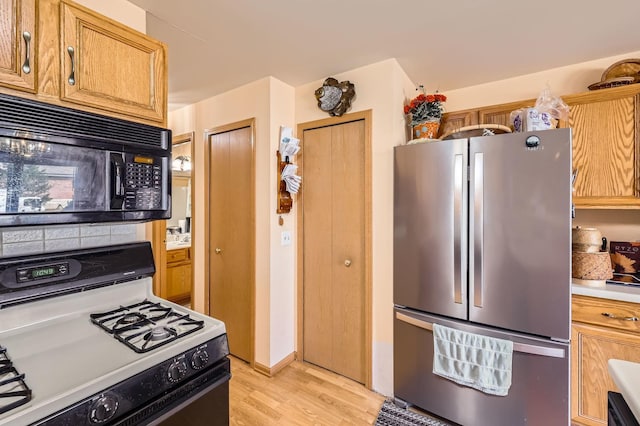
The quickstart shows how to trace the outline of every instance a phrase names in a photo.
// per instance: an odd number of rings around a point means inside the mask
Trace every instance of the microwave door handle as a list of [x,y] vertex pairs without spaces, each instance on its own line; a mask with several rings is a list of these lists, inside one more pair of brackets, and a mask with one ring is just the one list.
[[110,188],[111,196],[110,205],[111,209],[121,209],[124,201],[124,163],[122,154],[118,153],[110,153],[110,167],[111,171]]

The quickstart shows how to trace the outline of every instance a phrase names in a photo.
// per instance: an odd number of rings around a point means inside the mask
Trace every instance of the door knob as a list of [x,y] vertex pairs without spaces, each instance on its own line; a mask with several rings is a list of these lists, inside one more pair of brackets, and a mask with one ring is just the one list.
[[344,261],[344,265],[347,267],[349,267],[351,264],[351,260],[348,259]]
[[222,253],[222,249],[218,248],[215,248],[215,252],[216,254],[220,254]]

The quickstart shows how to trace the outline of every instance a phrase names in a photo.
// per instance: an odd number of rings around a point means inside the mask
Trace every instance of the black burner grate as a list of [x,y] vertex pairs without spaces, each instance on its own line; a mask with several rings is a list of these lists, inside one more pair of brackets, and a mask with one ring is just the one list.
[[32,392],[25,382],[25,375],[18,372],[13,365],[8,356],[5,348],[0,347],[0,414],[7,412],[26,403],[31,400]]
[[91,321],[110,333],[117,339],[138,353],[144,353],[169,343],[175,340],[192,333],[204,327],[204,321],[191,318],[188,314],[177,312],[172,308],[161,303],[146,300],[129,306],[123,306],[107,312],[90,314]]

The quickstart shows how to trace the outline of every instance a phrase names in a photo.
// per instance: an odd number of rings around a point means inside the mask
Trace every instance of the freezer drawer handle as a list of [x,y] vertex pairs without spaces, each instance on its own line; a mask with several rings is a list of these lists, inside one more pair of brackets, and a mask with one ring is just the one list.
[[[565,350],[563,349],[546,347],[514,342],[513,345],[513,350],[518,352],[557,358],[565,358]],[[428,322],[422,321],[396,311],[396,318],[399,320],[423,329],[431,331],[433,330],[433,324]]]
[[638,318],[634,316],[629,317],[617,316],[617,315],[605,312],[601,314],[602,315],[609,318],[627,321],[638,321]]

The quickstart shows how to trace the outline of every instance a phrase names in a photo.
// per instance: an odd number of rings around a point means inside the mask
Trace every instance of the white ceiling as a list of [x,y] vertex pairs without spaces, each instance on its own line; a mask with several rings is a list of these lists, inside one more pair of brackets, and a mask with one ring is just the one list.
[[294,87],[389,58],[396,58],[411,80],[431,91],[446,91],[562,66],[640,50],[640,0],[610,0],[606,2],[567,0],[508,1],[502,0],[306,0],[128,0],[147,11],[147,34],[168,44],[169,50],[169,102],[172,109],[204,99],[267,76],[272,76]]

